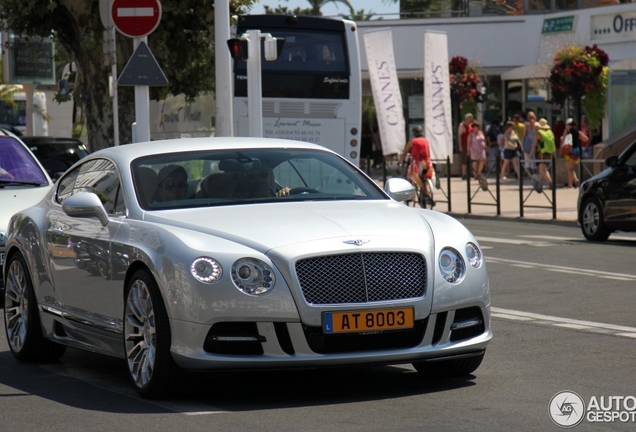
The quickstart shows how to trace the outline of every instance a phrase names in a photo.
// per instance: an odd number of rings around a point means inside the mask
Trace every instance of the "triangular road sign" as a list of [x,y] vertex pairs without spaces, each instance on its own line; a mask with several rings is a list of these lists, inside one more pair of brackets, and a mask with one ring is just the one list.
[[117,83],[121,86],[167,86],[168,80],[145,42],[140,42],[137,48],[129,60],[119,77]]

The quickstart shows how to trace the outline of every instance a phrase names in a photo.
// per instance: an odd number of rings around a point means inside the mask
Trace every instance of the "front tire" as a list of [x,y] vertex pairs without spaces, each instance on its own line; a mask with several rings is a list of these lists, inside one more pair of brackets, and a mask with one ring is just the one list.
[[167,312],[157,285],[153,277],[145,270],[138,270],[133,275],[127,289],[124,316],[124,339],[128,373],[136,390],[141,396],[151,399],[164,398],[174,393],[177,389],[180,377],[180,370],[174,361],[170,351],[171,341],[171,332]]
[[472,374],[480,365],[484,357],[485,352],[478,355],[470,357],[456,359],[413,363],[413,367],[422,375],[426,377],[433,378],[462,377]]
[[22,362],[41,361],[54,361],[58,359],[64,354],[66,347],[45,338],[42,329],[33,286],[25,260],[20,253],[15,253],[10,258],[7,264],[8,268],[4,299],[5,304],[4,313],[5,330],[10,350],[14,357]]
[[606,226],[604,219],[602,206],[596,197],[588,197],[583,204],[583,210],[581,220],[581,227],[583,235],[587,240],[594,241],[603,241],[607,240],[612,231]]

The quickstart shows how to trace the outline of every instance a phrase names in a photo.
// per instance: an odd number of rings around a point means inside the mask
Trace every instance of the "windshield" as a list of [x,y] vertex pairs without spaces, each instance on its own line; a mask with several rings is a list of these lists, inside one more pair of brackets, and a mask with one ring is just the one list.
[[42,171],[29,151],[18,141],[14,138],[9,136],[0,136],[0,179],[3,184],[19,183],[36,184],[46,184],[47,180],[45,175]]
[[27,137],[23,140],[44,167],[50,177],[54,177],[64,172],[76,162],[85,157],[89,154],[85,147],[81,141],[66,141],[56,140],[48,141],[40,139],[31,139]]
[[133,162],[132,169],[137,198],[142,208],[150,210],[248,204],[267,202],[388,199],[377,185],[366,177],[361,171],[334,154],[317,150],[263,149],[242,149],[217,151],[177,153],[145,157]]

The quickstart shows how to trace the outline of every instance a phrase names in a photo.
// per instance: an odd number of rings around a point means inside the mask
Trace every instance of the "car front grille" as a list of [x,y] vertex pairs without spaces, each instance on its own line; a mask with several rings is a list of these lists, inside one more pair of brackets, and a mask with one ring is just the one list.
[[417,253],[383,252],[365,252],[361,253],[345,254],[317,257],[300,260],[296,263],[296,271],[304,298],[308,304],[327,304],[360,303],[416,298],[426,295],[427,274],[425,257]]

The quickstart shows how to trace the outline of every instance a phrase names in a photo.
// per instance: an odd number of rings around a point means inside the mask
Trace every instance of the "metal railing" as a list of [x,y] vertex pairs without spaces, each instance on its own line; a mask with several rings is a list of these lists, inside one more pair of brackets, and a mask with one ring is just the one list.
[[[527,209],[545,209],[549,211],[552,219],[557,219],[558,204],[557,199],[557,160],[554,155],[549,159],[519,159],[517,184],[519,207],[519,217],[524,217]],[[475,187],[471,160],[467,161],[467,173],[465,181],[466,207],[468,215],[473,213],[473,206],[487,206],[494,207],[496,216],[502,216],[502,190],[504,186],[500,178],[502,163],[501,156],[495,159],[489,159],[483,174],[487,177],[495,176],[494,184],[489,184],[486,189]],[[438,210],[452,212],[452,203],[453,193],[465,193],[461,191],[452,191],[451,157],[433,161],[435,168],[439,187],[434,190],[436,205],[446,204],[446,210],[439,207],[434,208]],[[582,159],[578,165],[579,180],[582,181],[594,175],[604,167],[604,160],[592,159]],[[405,167],[397,167],[397,156],[383,159],[381,176],[384,183],[388,177],[405,177]],[[552,181],[550,187],[542,187],[547,182],[544,173],[543,178],[539,177],[539,169],[531,166],[541,163],[547,164],[545,172],[550,174]],[[372,174],[371,159],[366,159],[362,165],[368,174]],[[530,200],[534,193],[543,197],[544,203],[537,203],[537,199]],[[505,189],[510,191],[509,186]]]

